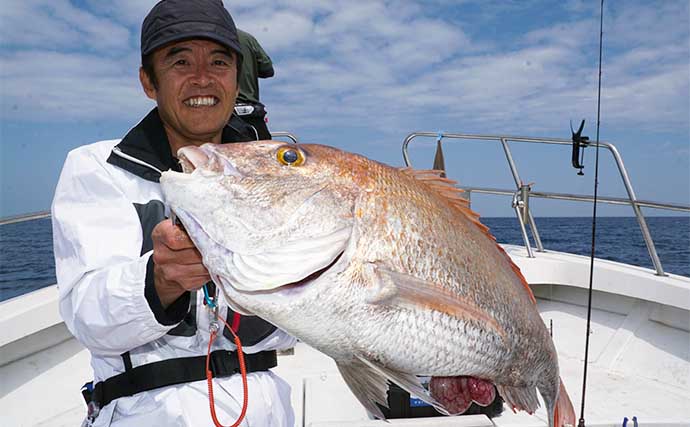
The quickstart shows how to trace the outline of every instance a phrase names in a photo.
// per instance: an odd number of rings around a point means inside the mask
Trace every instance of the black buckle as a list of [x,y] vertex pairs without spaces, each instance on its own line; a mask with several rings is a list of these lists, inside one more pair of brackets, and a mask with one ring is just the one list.
[[81,393],[84,399],[87,404],[93,400],[94,391],[93,382],[94,381],[91,381],[84,384],[81,389]]
[[234,375],[235,374],[240,373],[239,362],[237,358],[238,356],[236,351],[222,350],[211,352],[211,356],[209,366],[212,373],[213,377]]

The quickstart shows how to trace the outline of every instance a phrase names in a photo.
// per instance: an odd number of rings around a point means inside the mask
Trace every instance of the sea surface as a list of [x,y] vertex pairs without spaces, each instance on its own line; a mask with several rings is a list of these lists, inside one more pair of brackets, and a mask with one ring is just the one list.
[[[0,226],[0,302],[56,283],[50,218]],[[635,217],[603,217],[597,219],[596,257],[651,268],[652,264]],[[678,217],[646,217],[660,259],[666,272],[690,277],[690,216]],[[575,217],[571,218],[557,217],[546,217],[535,219],[545,249],[589,256],[591,252],[591,218]],[[500,243],[523,244],[519,225],[515,218],[482,218],[482,222],[487,225]]]

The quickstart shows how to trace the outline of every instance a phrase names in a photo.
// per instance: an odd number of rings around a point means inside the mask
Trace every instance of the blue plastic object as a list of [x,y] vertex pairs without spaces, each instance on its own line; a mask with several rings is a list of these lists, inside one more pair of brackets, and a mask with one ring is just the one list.
[[211,309],[215,309],[216,307],[216,305],[214,301],[210,298],[208,289],[206,284],[203,285],[204,297],[207,304]]

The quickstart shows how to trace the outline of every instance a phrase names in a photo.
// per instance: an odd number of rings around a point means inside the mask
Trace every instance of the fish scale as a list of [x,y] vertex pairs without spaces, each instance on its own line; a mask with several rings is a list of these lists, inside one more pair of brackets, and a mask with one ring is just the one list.
[[[449,376],[457,374],[458,368],[469,375],[481,376],[483,372],[482,367],[494,365],[498,358],[495,353],[485,353],[469,350],[477,340],[480,334],[476,329],[468,333],[457,333],[464,328],[456,323],[451,325],[448,318],[445,326],[435,318],[440,313],[431,312],[424,316],[405,316],[409,321],[397,321],[400,327],[388,334],[380,334],[373,340],[367,340],[369,352],[377,352],[383,355],[387,354],[397,356],[387,359],[388,365],[403,371],[417,372],[421,375],[428,375]],[[399,354],[401,349],[406,349],[409,354]],[[426,350],[422,353],[417,352],[420,347]],[[374,346],[370,345],[372,341],[380,343]],[[431,331],[429,325],[435,325]],[[411,335],[406,330],[413,331]],[[422,360],[420,356],[428,358]],[[401,362],[408,362],[406,366]],[[463,366],[458,367],[458,362]],[[438,357],[443,354],[443,358]]]
[[165,198],[182,221],[198,221],[189,233],[228,301],[267,320],[333,358],[348,385],[365,408],[380,419],[383,415],[375,403],[386,403],[387,381],[392,381],[446,413],[445,405],[423,389],[416,375],[443,377],[474,376],[493,383],[511,406],[531,412],[537,409],[536,388],[545,400],[550,426],[574,425],[575,415],[559,376],[556,351],[522,275],[469,208],[452,182],[431,171],[400,170],[336,148],[310,144],[290,145],[270,140],[247,144],[208,145],[182,148],[178,154],[186,174],[165,172],[160,179]]

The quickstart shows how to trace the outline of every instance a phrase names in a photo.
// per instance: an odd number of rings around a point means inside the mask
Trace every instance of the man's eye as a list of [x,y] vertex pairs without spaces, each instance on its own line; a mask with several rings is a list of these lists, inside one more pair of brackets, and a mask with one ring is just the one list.
[[175,65],[188,65],[188,62],[184,59],[180,59],[175,62]]
[[213,64],[217,66],[225,67],[229,65],[229,64],[227,61],[223,60],[214,60]]

